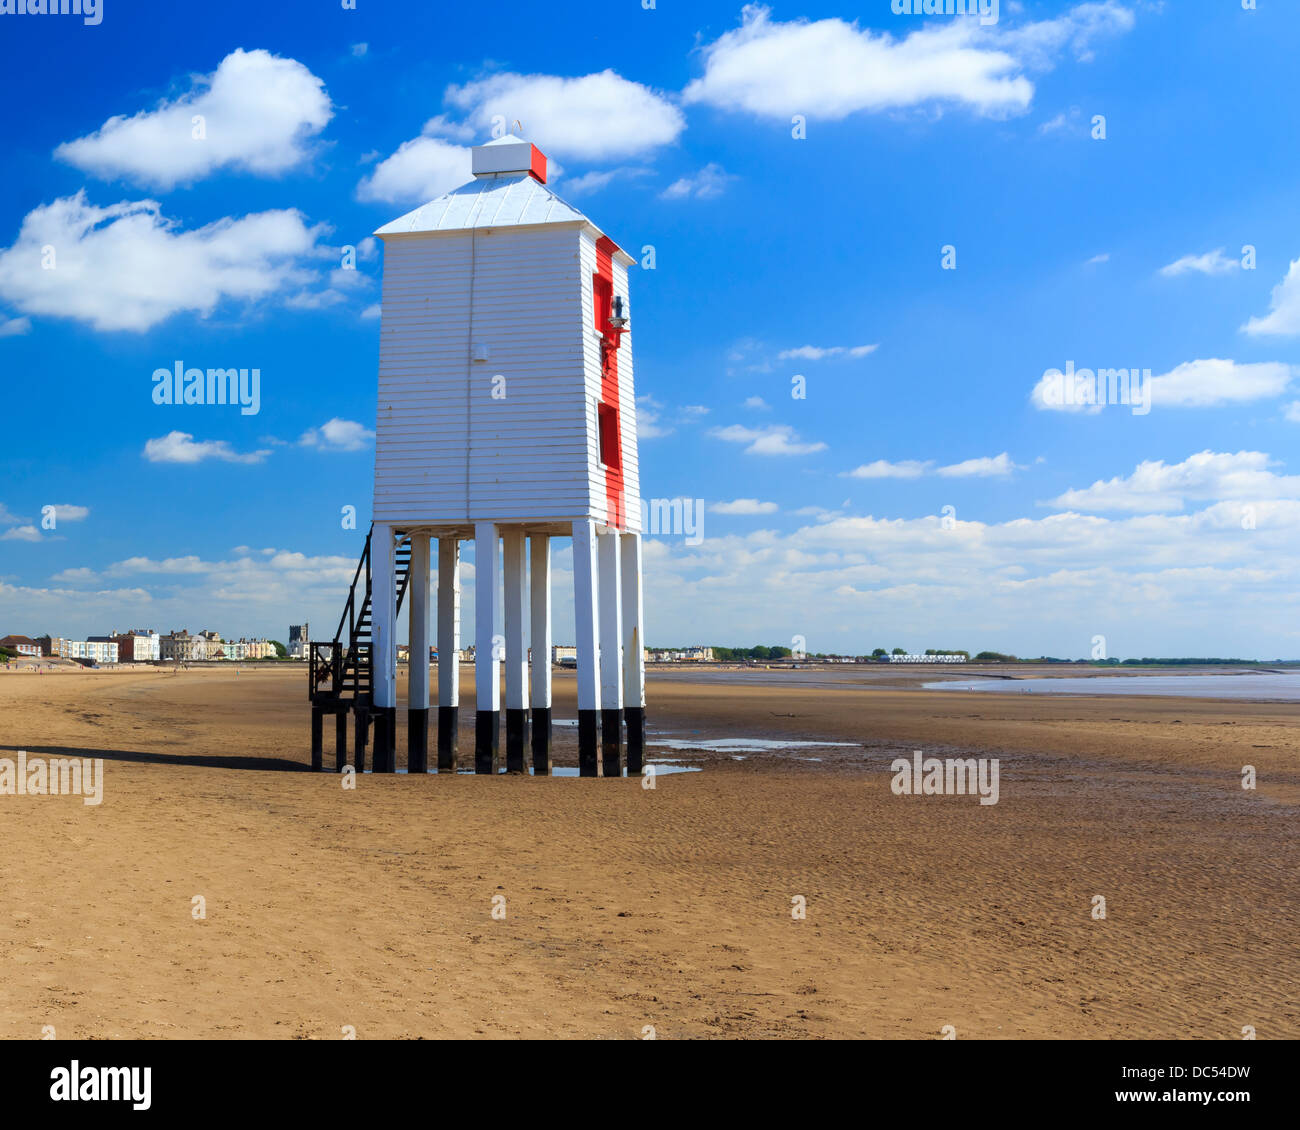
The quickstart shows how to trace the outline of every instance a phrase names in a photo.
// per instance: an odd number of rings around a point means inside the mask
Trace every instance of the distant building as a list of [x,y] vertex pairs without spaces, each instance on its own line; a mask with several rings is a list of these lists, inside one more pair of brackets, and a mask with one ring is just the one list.
[[208,659],[207,641],[203,635],[192,635],[186,630],[172,632],[160,638],[160,649],[161,659],[165,661],[194,662]]
[[308,655],[308,646],[310,638],[309,624],[305,623],[301,625],[290,625],[287,647],[288,657],[296,659],[306,659]]
[[277,653],[270,641],[264,638],[249,639],[241,637],[238,641],[227,641],[224,646],[227,660],[251,660],[275,657]]
[[225,643],[220,634],[211,630],[204,630],[199,633],[199,638],[203,640],[205,653],[203,658],[210,661],[229,659],[225,649]]
[[576,665],[577,659],[577,649],[575,645],[552,645],[552,664],[561,664]]
[[114,664],[119,660],[118,646],[111,636],[92,637],[85,641],[76,641],[61,639],[59,655],[63,658],[87,660],[97,663]]
[[120,662],[155,662],[161,659],[160,635],[151,629],[133,630],[111,637],[118,646]]
[[37,641],[21,635],[9,635],[0,640],[0,647],[22,656],[33,657],[40,657],[43,653],[42,645]]

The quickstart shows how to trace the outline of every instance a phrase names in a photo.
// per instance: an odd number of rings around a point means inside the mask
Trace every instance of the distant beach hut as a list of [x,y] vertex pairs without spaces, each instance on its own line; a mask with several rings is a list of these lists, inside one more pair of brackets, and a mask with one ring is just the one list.
[[[577,655],[579,771],[582,776],[621,775],[625,723],[627,772],[642,772],[645,735],[641,519],[627,270],[635,261],[586,217],[547,188],[547,159],[534,145],[511,134],[472,150],[473,180],[377,230],[385,246],[372,526],[335,639],[309,645],[313,767],[323,764],[323,717],[335,714],[337,766],[345,761],[347,714],[356,718],[355,764],[362,768],[373,721],[375,772],[396,769],[396,627],[403,604],[409,602],[411,655],[430,654],[430,574],[436,541],[438,690],[437,768],[454,772],[458,762],[461,543],[475,542],[475,771],[499,771],[500,667],[505,664],[505,770],[536,773],[551,772],[551,539],[572,538]],[[416,662],[408,671],[408,770],[428,769],[430,665]],[[494,629],[503,602],[504,638]],[[536,661],[529,665],[526,620]]]

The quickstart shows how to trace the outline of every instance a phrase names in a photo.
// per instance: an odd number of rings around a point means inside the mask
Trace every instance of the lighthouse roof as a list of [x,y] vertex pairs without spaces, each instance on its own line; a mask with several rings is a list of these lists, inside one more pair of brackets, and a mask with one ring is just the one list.
[[[529,143],[511,135],[472,149],[474,179],[377,229],[374,234],[381,237],[410,234],[460,231],[469,229],[556,224],[579,224],[589,227],[599,235],[604,234],[587,216],[560,198],[545,184],[546,158]],[[627,265],[635,261],[620,250],[618,254]]]
[[559,223],[592,223],[587,217],[567,203],[528,173],[510,173],[479,177],[427,203],[378,229],[375,234],[381,236],[425,232],[438,232],[476,228]]

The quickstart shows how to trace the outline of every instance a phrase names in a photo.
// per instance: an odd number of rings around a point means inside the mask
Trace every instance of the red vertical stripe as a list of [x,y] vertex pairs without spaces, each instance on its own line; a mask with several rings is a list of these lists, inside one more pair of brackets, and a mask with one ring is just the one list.
[[[597,242],[597,272],[592,286],[599,331],[603,334],[602,363],[601,402],[619,412],[615,441],[615,457],[605,468],[606,482],[607,523],[619,529],[625,528],[624,476],[622,466],[622,424],[620,406],[618,367],[618,352],[622,332],[612,330],[608,323],[611,312],[609,302],[613,295],[613,255],[618,249],[616,243],[603,235]],[[595,286],[595,280],[603,280],[604,286]]]

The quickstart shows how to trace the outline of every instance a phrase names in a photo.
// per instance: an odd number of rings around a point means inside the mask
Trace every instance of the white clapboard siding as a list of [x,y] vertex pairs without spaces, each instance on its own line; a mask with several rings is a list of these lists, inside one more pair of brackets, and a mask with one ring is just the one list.
[[614,293],[624,297],[630,326],[623,334],[618,360],[619,370],[620,427],[625,493],[625,526],[631,532],[641,533],[641,519],[636,402],[633,367],[633,329],[635,318],[631,303],[628,267],[616,258],[613,267]]
[[[534,180],[484,178],[379,229],[385,243],[375,469],[374,520],[402,525],[498,521],[546,522],[605,517],[605,472],[599,461],[596,407],[600,393],[599,340],[593,328],[592,286],[597,232],[588,220]],[[628,522],[640,528],[630,336],[625,334],[619,360]],[[626,267],[617,265],[615,292],[626,295]],[[498,378],[504,381],[504,398],[492,396]],[[477,350],[486,350],[486,360],[472,360]]]

